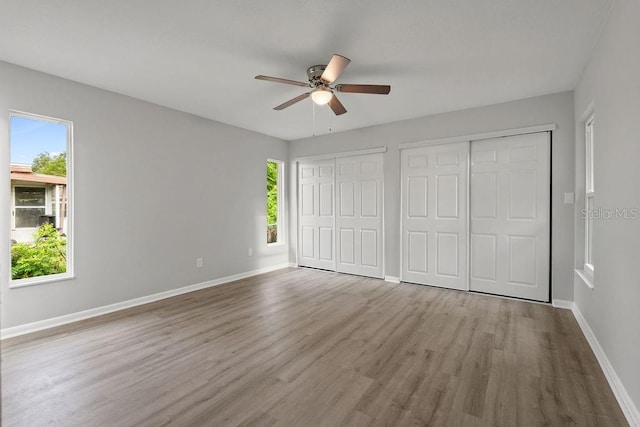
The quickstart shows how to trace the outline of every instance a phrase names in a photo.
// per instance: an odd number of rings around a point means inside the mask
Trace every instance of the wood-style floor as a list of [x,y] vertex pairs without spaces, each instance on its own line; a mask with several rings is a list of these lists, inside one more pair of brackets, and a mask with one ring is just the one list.
[[8,426],[236,426],[449,425],[454,426],[627,425],[595,358],[570,311],[535,304],[466,293],[304,269],[288,269],[200,291],[105,316],[2,342],[2,424]]

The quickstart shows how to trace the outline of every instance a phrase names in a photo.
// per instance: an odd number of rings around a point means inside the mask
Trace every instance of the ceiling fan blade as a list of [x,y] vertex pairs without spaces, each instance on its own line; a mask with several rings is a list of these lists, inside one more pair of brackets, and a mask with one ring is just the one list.
[[303,87],[310,87],[310,85],[311,84],[302,82],[286,79],[280,78],[261,75],[257,75],[259,76],[255,76],[255,79],[268,81],[293,85]]
[[310,93],[311,92],[307,92],[289,100],[284,103],[274,107],[274,110],[282,110],[292,105],[309,97]]
[[352,93],[375,94],[381,94],[385,95],[390,93],[390,89],[391,89],[389,85],[373,85],[351,84],[340,84],[336,86],[336,90],[340,92],[347,93]]
[[321,80],[327,83],[331,84],[336,80],[346,67],[351,61],[351,60],[343,56],[336,54],[334,54],[326,68],[321,76]]
[[338,99],[335,94],[334,94],[328,104],[331,109],[335,114],[336,115],[341,115],[347,112],[346,108],[343,105]]

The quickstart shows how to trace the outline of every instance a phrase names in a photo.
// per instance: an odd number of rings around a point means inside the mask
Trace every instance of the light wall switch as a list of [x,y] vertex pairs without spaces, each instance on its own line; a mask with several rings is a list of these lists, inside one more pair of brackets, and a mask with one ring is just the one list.
[[574,204],[575,200],[575,196],[573,192],[565,192],[564,195],[564,203],[567,204]]
[[203,266],[203,258],[200,258],[200,257],[196,259],[196,267],[198,268],[202,268]]
[[253,252],[252,248],[248,248],[248,256],[251,257],[252,257],[253,253]]

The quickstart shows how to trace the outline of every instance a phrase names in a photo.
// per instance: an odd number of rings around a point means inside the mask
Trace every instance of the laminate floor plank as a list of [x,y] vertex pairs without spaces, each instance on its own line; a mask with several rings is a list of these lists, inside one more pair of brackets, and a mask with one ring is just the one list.
[[623,426],[627,423],[586,340],[571,313],[545,305],[417,285],[388,283],[380,280],[300,268],[276,271],[1,342],[2,372],[2,424],[8,426],[296,426],[535,426],[540,425]]

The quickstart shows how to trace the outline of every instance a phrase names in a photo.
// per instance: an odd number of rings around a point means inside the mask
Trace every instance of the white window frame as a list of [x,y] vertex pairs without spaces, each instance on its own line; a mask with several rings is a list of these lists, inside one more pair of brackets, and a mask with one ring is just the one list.
[[[9,110],[9,127],[13,117],[18,117],[48,122],[65,125],[68,128],[66,146],[67,150],[66,154],[67,162],[66,190],[67,206],[66,214],[67,224],[67,271],[63,273],[49,275],[23,279],[12,279],[11,274],[11,268],[7,269],[9,278],[9,288],[18,288],[55,282],[72,279],[75,277],[74,272],[74,240],[75,236],[73,222],[74,210],[74,182],[73,178],[74,174],[73,151],[73,122],[68,120],[60,119],[21,111]],[[9,136],[9,150],[11,150],[11,140]],[[11,265],[11,260],[9,259],[8,265]]]
[[[278,164],[277,171],[278,169],[277,186],[278,191],[277,196],[277,213],[278,219],[276,224],[277,232],[277,238],[276,242],[266,243],[268,247],[284,245],[285,240],[284,231],[284,208],[283,204],[284,196],[284,185],[283,181],[284,173],[284,161],[276,159],[268,158],[266,163],[274,163]],[[266,228],[270,224],[266,224]]]
[[594,142],[595,116],[593,112],[585,122],[585,214],[584,253],[584,264],[583,271],[593,284],[594,278],[593,247],[593,216],[595,189],[594,182]]

